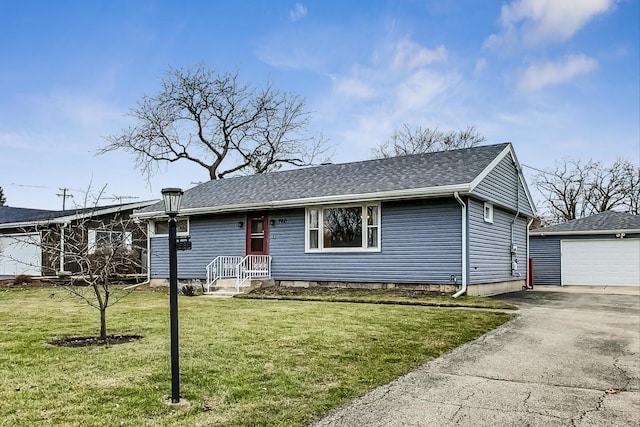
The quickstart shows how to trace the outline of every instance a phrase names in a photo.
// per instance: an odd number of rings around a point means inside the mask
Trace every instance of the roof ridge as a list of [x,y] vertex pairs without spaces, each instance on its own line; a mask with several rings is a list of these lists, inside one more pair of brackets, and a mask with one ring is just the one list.
[[329,167],[335,167],[349,165],[355,166],[370,163],[384,162],[415,157],[426,157],[454,153],[458,152],[501,147],[505,147],[511,144],[509,141],[501,143],[482,145],[471,147],[453,149],[422,153],[416,153],[389,157],[374,159],[366,159],[349,162],[335,163],[326,163],[322,164],[283,170],[278,170],[261,173],[257,173],[248,175],[240,175],[222,179],[218,179],[207,181],[199,185],[215,182],[227,181],[235,179],[245,179],[257,176],[265,176],[278,174],[291,173]]

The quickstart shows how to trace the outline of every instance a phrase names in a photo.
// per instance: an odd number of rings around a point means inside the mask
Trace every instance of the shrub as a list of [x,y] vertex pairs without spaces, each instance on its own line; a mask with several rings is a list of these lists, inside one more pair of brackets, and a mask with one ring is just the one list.
[[16,276],[13,282],[14,285],[29,284],[31,284],[33,281],[31,276],[27,275],[19,275],[17,276]]
[[191,297],[196,296],[196,289],[194,285],[185,285],[180,288],[180,293],[181,291],[182,295],[189,296]]

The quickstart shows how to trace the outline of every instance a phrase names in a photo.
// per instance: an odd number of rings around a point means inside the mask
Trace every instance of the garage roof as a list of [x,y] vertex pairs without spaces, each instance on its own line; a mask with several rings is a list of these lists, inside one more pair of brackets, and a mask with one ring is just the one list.
[[539,236],[559,234],[596,234],[625,232],[626,233],[640,233],[640,215],[636,215],[627,213],[612,211],[606,211],[588,217],[569,221],[557,225],[546,227],[531,231],[530,235],[535,236]]

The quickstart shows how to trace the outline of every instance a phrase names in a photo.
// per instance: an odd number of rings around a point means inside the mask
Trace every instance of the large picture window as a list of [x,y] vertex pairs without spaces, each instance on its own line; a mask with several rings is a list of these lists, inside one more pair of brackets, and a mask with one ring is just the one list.
[[306,251],[332,251],[336,252],[345,251],[378,251],[380,246],[380,206],[376,204],[368,204],[364,205],[330,206],[306,208]]

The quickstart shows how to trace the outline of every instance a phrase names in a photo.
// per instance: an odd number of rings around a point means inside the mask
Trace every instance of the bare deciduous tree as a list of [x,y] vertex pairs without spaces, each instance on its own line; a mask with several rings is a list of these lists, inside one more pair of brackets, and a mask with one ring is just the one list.
[[137,165],[149,179],[162,163],[170,163],[185,159],[206,169],[211,180],[222,178],[231,174],[261,173],[280,168],[284,164],[303,166],[311,164],[328,152],[322,136],[315,138],[307,134],[310,114],[305,108],[305,101],[297,95],[277,89],[270,85],[263,88],[257,88],[248,83],[241,83],[237,73],[217,72],[203,65],[191,68],[168,69],[161,83],[161,89],[156,95],[143,97],[129,113],[137,123],[120,134],[106,137],[109,144],[100,149],[99,153],[122,149],[135,155]]
[[97,205],[78,210],[78,218],[64,227],[53,224],[42,232],[40,241],[43,257],[49,266],[63,265],[66,270],[71,270],[68,282],[61,286],[72,295],[78,298],[100,312],[100,340],[107,339],[106,313],[108,308],[116,303],[131,292],[133,288],[127,288],[121,284],[125,278],[144,271],[144,256],[146,237],[146,228],[122,212],[115,212],[110,217],[98,219],[93,213]]
[[485,141],[485,137],[479,134],[474,126],[469,126],[465,129],[460,131],[442,131],[437,128],[422,128],[421,126],[413,127],[405,123],[402,128],[395,130],[388,141],[372,149],[374,158],[386,158],[414,154],[474,147]]
[[592,215],[597,213],[616,209],[631,213],[638,214],[638,201],[640,197],[640,168],[623,159],[619,159],[610,166],[605,166],[600,162],[589,161],[585,163],[578,161],[566,159],[556,163],[555,167],[538,173],[534,180],[536,186],[544,198],[551,223],[559,223]]

